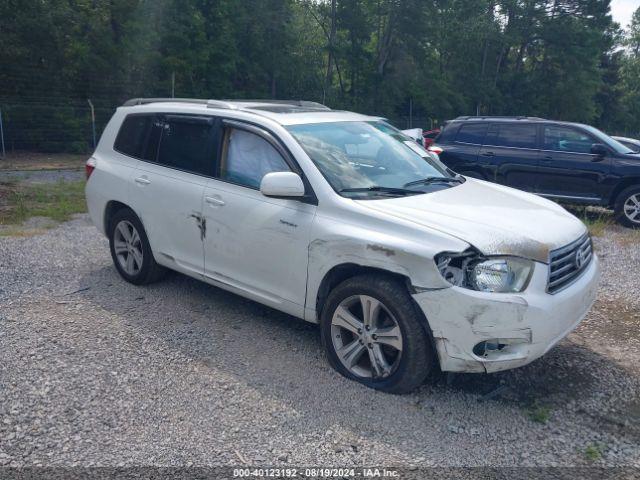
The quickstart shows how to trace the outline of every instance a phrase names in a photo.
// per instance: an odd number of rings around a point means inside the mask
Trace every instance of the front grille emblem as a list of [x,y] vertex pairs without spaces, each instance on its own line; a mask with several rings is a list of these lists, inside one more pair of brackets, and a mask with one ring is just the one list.
[[577,269],[581,269],[585,263],[587,259],[586,251],[584,250],[580,249],[576,252],[575,259],[575,265]]

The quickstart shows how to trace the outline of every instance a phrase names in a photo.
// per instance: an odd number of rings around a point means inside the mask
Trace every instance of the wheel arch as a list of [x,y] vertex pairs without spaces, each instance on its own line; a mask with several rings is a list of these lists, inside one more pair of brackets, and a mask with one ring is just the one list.
[[618,200],[619,195],[626,189],[631,187],[636,186],[640,187],[640,177],[629,177],[623,179],[616,185],[611,194],[609,201],[609,206],[613,208],[616,204]]
[[325,302],[333,288],[348,279],[357,276],[365,274],[372,274],[383,275],[396,280],[404,285],[412,300],[413,306],[421,321],[422,326],[431,344],[436,366],[440,369],[439,357],[436,353],[436,344],[431,327],[423,311],[415,301],[412,296],[416,291],[409,277],[400,273],[377,267],[362,265],[354,263],[343,263],[334,266],[325,274],[320,283],[316,296],[315,310],[316,314],[316,321],[319,322]]
[[318,319],[319,318],[327,298],[332,289],[347,279],[360,275],[370,273],[380,274],[392,277],[401,282],[406,286],[410,294],[414,291],[410,279],[405,275],[376,267],[360,265],[355,263],[344,263],[333,266],[323,277],[317,290],[315,307]]
[[110,222],[114,215],[119,211],[123,209],[128,209],[133,211],[130,206],[122,202],[116,200],[112,200],[107,202],[104,212],[103,224],[105,232],[108,232]]

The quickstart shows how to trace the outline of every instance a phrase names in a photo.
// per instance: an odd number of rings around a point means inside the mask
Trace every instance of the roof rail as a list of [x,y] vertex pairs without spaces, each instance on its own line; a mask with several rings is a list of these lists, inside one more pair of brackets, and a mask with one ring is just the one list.
[[302,100],[285,100],[263,99],[242,99],[234,100],[230,99],[228,100],[224,100],[225,102],[244,103],[259,103],[263,104],[284,105],[288,105],[302,107],[319,109],[326,110],[332,110],[324,104],[317,102]]
[[229,101],[223,100],[213,100],[213,99],[207,101],[207,108],[231,109],[237,109],[238,107]]
[[483,119],[497,119],[524,120],[545,120],[539,117],[523,116],[459,116],[453,120],[460,120]]
[[143,105],[162,102],[183,103],[208,104],[208,100],[200,99],[178,98],[134,98],[125,102],[122,106],[130,106]]
[[297,106],[325,110],[331,110],[330,108],[320,103],[310,101],[298,100],[272,100],[268,99],[244,100],[245,99],[237,100],[230,99],[226,100],[178,98],[134,98],[125,102],[122,106],[128,106],[145,105],[155,103],[186,103],[206,105],[210,108],[233,109],[239,109],[236,104],[249,103],[254,103]]

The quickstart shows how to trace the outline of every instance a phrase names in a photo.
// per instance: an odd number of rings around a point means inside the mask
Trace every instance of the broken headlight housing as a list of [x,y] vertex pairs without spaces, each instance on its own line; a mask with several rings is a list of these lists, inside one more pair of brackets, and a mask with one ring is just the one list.
[[499,256],[485,257],[472,250],[460,253],[444,253],[437,255],[435,260],[439,271],[445,280],[456,286],[486,292],[506,293],[521,292],[527,287],[533,268],[533,262],[519,257]]

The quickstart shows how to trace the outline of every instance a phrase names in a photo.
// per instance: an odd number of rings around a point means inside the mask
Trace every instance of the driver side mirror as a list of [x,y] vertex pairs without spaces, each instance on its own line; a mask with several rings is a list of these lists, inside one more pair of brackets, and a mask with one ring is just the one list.
[[303,197],[305,194],[305,188],[302,180],[300,176],[293,172],[272,172],[265,174],[261,181],[260,188],[261,193],[268,197],[284,198],[295,197]]
[[599,156],[605,156],[609,153],[607,148],[604,144],[598,143],[593,143],[590,150],[592,154]]

